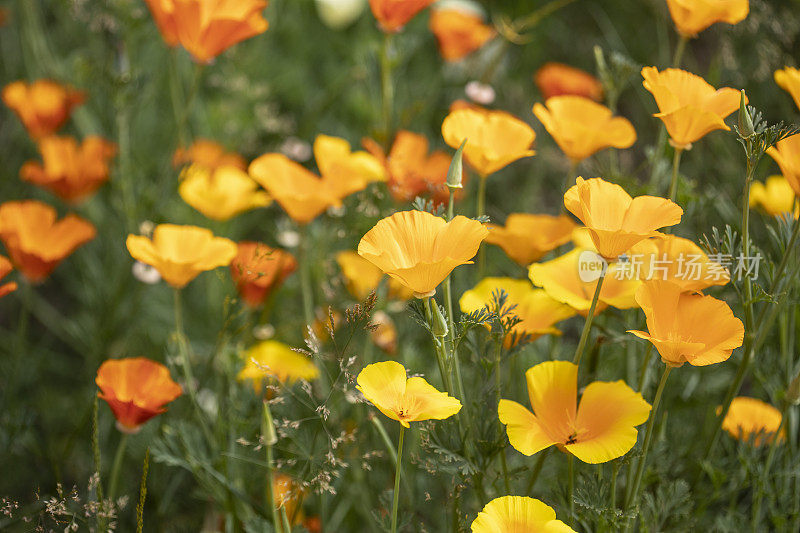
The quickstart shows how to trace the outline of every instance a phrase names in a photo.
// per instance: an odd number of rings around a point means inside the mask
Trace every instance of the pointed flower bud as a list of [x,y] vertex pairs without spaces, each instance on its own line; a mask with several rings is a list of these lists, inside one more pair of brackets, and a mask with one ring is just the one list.
[[451,161],[447,176],[446,184],[451,189],[458,189],[463,188],[462,182],[463,170],[463,151],[468,139],[465,138],[457,150]]
[[747,109],[747,98],[744,90],[741,90],[741,95],[738,119],[738,127],[739,133],[742,138],[747,139],[756,133],[755,132],[753,122],[750,113]]
[[447,321],[443,314],[441,309],[437,303],[431,299],[433,310],[433,321],[432,328],[433,334],[437,337],[443,337],[447,336],[448,332],[448,328]]

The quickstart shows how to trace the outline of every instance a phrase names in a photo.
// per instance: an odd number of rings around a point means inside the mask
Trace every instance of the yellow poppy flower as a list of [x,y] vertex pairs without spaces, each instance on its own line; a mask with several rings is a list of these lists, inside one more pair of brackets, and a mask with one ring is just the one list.
[[548,361],[530,368],[526,373],[529,397],[533,413],[517,402],[501,399],[498,409],[500,421],[506,425],[509,441],[513,447],[525,455],[530,456],[554,444],[584,462],[594,464],[607,462],[626,454],[637,442],[637,426],[647,421],[651,407],[643,398],[641,394],[634,391],[623,381],[611,382],[593,382],[584,389],[579,406],[577,400],[577,382],[578,366],[568,361]]
[[442,420],[458,413],[462,406],[459,400],[437,390],[421,377],[407,378],[405,368],[401,364],[394,361],[386,361],[368,365],[358,375],[356,388],[377,408],[386,416],[401,423],[406,428],[410,427],[409,423],[433,419]]
[[247,171],[247,163],[240,155],[234,152],[229,152],[221,145],[214,141],[206,139],[197,139],[187,148],[177,148],[173,156],[173,165],[177,167],[186,164],[195,163],[208,168],[213,169],[222,166],[232,166],[244,171]]
[[530,532],[543,533],[576,533],[573,529],[561,521],[556,519],[556,513],[552,508],[539,500],[533,498],[521,496],[504,496],[493,499],[485,506],[471,525],[471,533],[526,533]]
[[657,228],[675,225],[680,222],[683,211],[678,205],[667,199],[651,196],[641,196],[633,198],[618,185],[610,183],[600,178],[585,179],[578,177],[575,185],[564,194],[564,206],[585,224],[600,255],[612,261],[629,250],[636,243],[653,236],[659,235]]
[[361,240],[358,247],[358,253],[391,277],[413,291],[416,298],[432,297],[438,285],[458,266],[471,263],[488,231],[480,222],[459,215],[449,222],[429,213],[415,210],[396,213],[378,222]]
[[198,227],[162,224],[155,228],[152,239],[143,236],[129,235],[126,242],[127,248],[133,258],[155,268],[166,282],[176,288],[182,288],[202,272],[229,265],[237,254],[237,247],[235,243],[225,238],[215,237],[210,230]]
[[795,203],[796,199],[796,194],[788,180],[780,175],[767,177],[765,184],[757,181],[753,182],[751,186],[749,204],[751,208],[759,207],[765,211],[768,215],[777,216],[793,212],[796,219],[798,216],[798,210]]
[[[721,427],[734,438],[748,443],[754,437],[754,445],[759,446],[765,443],[771,443],[781,424],[782,416],[780,411],[774,407],[758,399],[747,397],[736,397],[732,401]],[[779,442],[783,441],[786,433],[782,431],[779,437]]]
[[307,357],[293,350],[288,346],[276,340],[265,340],[250,348],[241,355],[246,365],[237,375],[238,381],[252,380],[254,387],[258,388],[264,378],[271,377],[283,383],[292,384],[301,379],[310,381],[319,377],[319,371],[315,364]]
[[630,147],[636,140],[636,132],[628,120],[621,117],[614,117],[610,109],[587,98],[579,96],[558,96],[547,99],[544,105],[538,103],[534,105],[533,111],[564,153],[574,162],[579,162],[599,151],[609,147],[622,149]]
[[775,81],[779,86],[790,94],[799,110],[800,108],[800,69],[786,66],[783,70],[777,70],[774,74]]
[[570,241],[572,233],[576,226],[570,217],[563,215],[556,216],[515,213],[507,217],[505,226],[488,224],[489,235],[486,239],[487,243],[500,246],[509,257],[520,265],[526,266],[539,259],[552,250]]
[[717,22],[724,22],[730,24],[737,24],[746,18],[749,13],[749,0],[667,0],[667,5],[671,16],[680,34],[686,37],[693,37]]
[[643,241],[632,247],[628,253],[629,264],[619,266],[628,275],[637,277],[641,280],[662,280],[669,281],[679,286],[683,292],[700,291],[712,286],[726,285],[730,280],[730,275],[726,268],[710,259],[700,247],[690,240],[672,235],[665,235],[660,237]]
[[727,360],[731,355],[732,351],[742,345],[744,334],[743,324],[733,313],[726,303],[713,297],[700,294],[682,292],[681,287],[667,281],[652,280],[644,283],[636,294],[636,301],[645,313],[649,332],[637,331],[628,331],[638,337],[650,341],[656,348],[665,364],[675,367],[681,366],[687,362],[694,366],[706,366]]
[[800,134],[795,134],[780,141],[774,146],[769,148],[767,152],[776,162],[780,168],[782,174],[796,194],[800,196]]
[[740,91],[730,88],[715,89],[701,77],[683,70],[671,68],[660,72],[654,67],[644,67],[641,72],[644,79],[643,86],[655,97],[659,112],[653,115],[663,121],[670,136],[672,145],[680,149],[689,149],[693,143],[699,140],[711,131],[720,130],[731,131],[723,120],[739,108],[741,97]]
[[531,147],[535,139],[535,133],[529,125],[506,112],[483,109],[476,107],[456,109],[447,116],[442,125],[442,132],[445,142],[453,148],[458,148],[466,138],[468,140],[463,153],[468,163],[484,178],[521,158],[536,155]]
[[[555,259],[542,263],[532,264],[529,269],[529,276],[534,285],[542,287],[550,297],[571,307],[583,316],[587,316],[596,287],[597,281],[582,281],[581,276],[581,267],[584,263],[582,255],[586,250],[576,249]],[[625,309],[636,307],[635,294],[641,283],[638,279],[628,279],[619,273],[620,264],[611,264],[606,272],[596,308],[595,316],[610,306]]]
[[258,190],[258,184],[243,171],[235,167],[223,166],[213,170],[195,164],[187,168],[183,173],[184,178],[179,185],[178,191],[181,197],[185,202],[210,219],[221,221],[226,221],[243,212],[270,204],[271,200],[266,192]]
[[522,321],[513,328],[512,333],[529,335],[534,340],[545,334],[561,335],[561,331],[553,326],[557,323],[575,315],[575,311],[570,307],[553,299],[543,290],[534,288],[528,280],[520,280],[509,278],[499,278],[487,277],[480,281],[474,288],[463,293],[459,301],[461,312],[470,313],[491,305],[493,301],[493,293],[502,289],[507,295],[507,306],[517,306],[509,312]]
[[[376,290],[384,275],[383,271],[368,260],[361,256],[357,252],[348,250],[337,253],[336,260],[346,281],[346,286],[351,295],[359,301],[364,300],[372,291]],[[413,295],[413,291],[391,277],[388,282],[389,297],[401,300],[409,300]]]
[[313,149],[318,168],[323,179],[337,198],[343,198],[353,193],[364,189],[369,183],[379,181],[387,181],[386,171],[380,161],[374,156],[364,151],[352,152],[350,145],[345,139],[323,135],[318,135],[315,140]]
[[483,19],[472,11],[447,8],[433,10],[430,17],[429,26],[437,40],[442,57],[447,61],[457,61],[463,58],[482,47],[485,43],[494,37],[496,33],[492,26],[483,23]]
[[581,96],[596,101],[601,101],[603,97],[603,90],[602,83],[594,76],[584,71],[562,63],[549,62],[543,65],[535,74],[534,80],[545,100],[556,96],[567,95]]

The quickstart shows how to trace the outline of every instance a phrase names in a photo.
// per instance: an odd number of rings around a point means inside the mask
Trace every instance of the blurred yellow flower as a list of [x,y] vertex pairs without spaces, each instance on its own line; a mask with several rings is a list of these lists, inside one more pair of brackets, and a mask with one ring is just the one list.
[[240,155],[234,152],[229,152],[221,145],[214,141],[206,139],[197,139],[187,148],[177,148],[173,156],[173,165],[177,167],[182,165],[195,163],[213,170],[221,166],[231,166],[246,171],[247,169],[247,163]]
[[468,140],[463,153],[467,162],[484,178],[521,158],[536,155],[531,147],[535,139],[535,132],[528,124],[506,112],[483,109],[476,107],[455,109],[445,118],[441,128],[445,143],[454,148],[458,148],[466,138]]
[[783,70],[777,70],[774,74],[775,81],[779,86],[790,94],[799,110],[800,108],[800,69],[786,66]]
[[432,9],[429,24],[430,29],[434,34],[438,43],[440,52],[443,58],[448,61],[457,61],[463,58],[482,47],[485,43],[494,37],[496,33],[492,26],[485,24],[480,16],[471,11],[450,8]]
[[380,28],[385,32],[391,33],[398,32],[415,16],[421,11],[433,3],[436,0],[369,0],[371,11],[379,23]]
[[548,361],[530,368],[526,373],[529,397],[533,413],[517,402],[503,399],[499,402],[498,412],[501,423],[506,425],[510,445],[528,457],[554,444],[586,463],[594,464],[608,462],[625,454],[637,443],[637,426],[647,421],[652,406],[643,399],[641,394],[634,391],[622,380],[614,382],[593,382],[584,389],[579,406],[577,400],[577,386],[578,366],[568,361]]
[[266,192],[258,190],[258,184],[243,171],[235,167],[224,166],[213,169],[194,164],[183,171],[183,179],[179,186],[178,191],[182,199],[188,204],[208,218],[219,221],[226,221],[245,211],[269,205],[272,201]]
[[558,96],[547,99],[544,105],[538,103],[534,105],[533,111],[567,157],[575,162],[579,162],[608,147],[622,149],[630,147],[636,140],[636,133],[630,122],[622,117],[614,117],[610,109],[585,97],[577,96]]
[[534,77],[535,82],[545,100],[556,96],[569,95],[581,96],[596,101],[603,100],[603,89],[602,84],[598,79],[587,72],[562,63],[548,62],[538,69]]
[[415,210],[396,213],[378,222],[361,240],[357,252],[391,277],[413,291],[416,298],[432,297],[438,285],[458,266],[470,263],[489,231],[479,222],[459,215],[449,222],[429,213]]
[[397,350],[398,334],[395,324],[391,317],[385,311],[376,311],[371,318],[371,324],[377,326],[370,331],[370,338],[374,344],[391,355],[395,355]]
[[725,285],[731,280],[728,270],[720,264],[711,260],[700,247],[690,240],[672,235],[665,235],[643,241],[632,247],[628,253],[629,264],[619,266],[629,273],[643,281],[652,279],[669,281],[679,286],[682,291],[701,291],[709,287]]
[[265,340],[246,350],[242,355],[245,366],[237,375],[238,381],[252,380],[254,387],[258,388],[264,379],[268,377],[276,379],[285,384],[292,384],[299,380],[311,381],[319,376],[319,371],[315,364],[306,356],[293,350],[288,346],[276,340]]
[[730,127],[725,124],[724,119],[739,108],[741,97],[740,91],[732,88],[724,88],[716,90],[701,77],[683,70],[671,68],[660,72],[654,67],[644,67],[641,72],[644,79],[643,85],[655,98],[660,113],[653,115],[661,120],[665,125],[670,136],[672,145],[680,149],[689,149],[691,145],[712,131],[721,129],[730,132]]
[[667,4],[671,16],[680,34],[688,38],[694,37],[701,32],[717,22],[724,22],[730,24],[737,24],[746,18],[749,13],[749,0],[667,0]]
[[471,533],[576,533],[573,529],[561,521],[556,519],[556,513],[552,508],[539,500],[533,498],[521,496],[503,496],[494,499],[485,505],[471,525]]
[[[358,251],[339,251],[335,257],[345,279],[347,289],[356,300],[363,301],[373,291],[377,289],[384,275],[383,271],[371,262],[358,254]],[[400,300],[409,300],[413,295],[413,291],[394,278],[388,278],[388,297]]]
[[781,140],[774,146],[769,148],[767,152],[776,162],[780,168],[783,176],[797,195],[800,196],[800,133],[799,133]]
[[410,427],[409,423],[433,419],[442,420],[458,413],[462,406],[459,400],[437,390],[421,377],[407,378],[404,366],[394,361],[386,361],[368,365],[358,375],[356,388],[377,408],[386,416],[401,423],[406,428]]
[[143,236],[129,235],[126,242],[127,249],[133,258],[155,268],[166,282],[176,288],[182,288],[202,272],[229,265],[237,253],[237,247],[235,243],[225,238],[215,237],[210,230],[198,227],[162,224],[155,228],[152,239]]
[[522,266],[526,266],[538,260],[552,250],[570,241],[573,230],[577,227],[570,217],[565,215],[554,216],[519,213],[513,213],[507,217],[505,226],[488,224],[489,235],[486,239],[487,243],[500,246],[509,257]]
[[85,93],[50,80],[43,79],[29,83],[22,81],[15,81],[5,86],[2,91],[2,100],[19,118],[32,138],[37,139],[53,134],[68,120],[73,109],[83,103],[85,99]]
[[742,345],[744,334],[743,324],[733,313],[725,302],[712,297],[700,294],[683,292],[679,286],[667,281],[654,280],[645,282],[636,293],[636,301],[645,313],[649,332],[637,331],[628,331],[638,337],[650,341],[656,348],[665,364],[675,367],[681,366],[687,362],[694,366],[704,366],[726,361],[731,355],[732,351]]
[[599,254],[609,260],[614,261],[638,242],[659,234],[656,229],[674,225],[680,222],[683,212],[681,207],[667,199],[651,196],[641,196],[633,198],[618,185],[610,183],[600,178],[585,179],[578,177],[575,185],[564,194],[564,204],[567,209],[584,223]]
[[[774,407],[758,399],[747,397],[737,397],[732,400],[728,411],[722,423],[722,428],[735,438],[744,442],[748,442],[752,439],[756,447],[766,443],[771,443],[781,424],[782,416],[780,411]],[[779,437],[779,443],[785,439],[785,431],[782,431]],[[717,408],[719,413],[722,408]]]
[[750,207],[753,208],[759,207],[768,214],[774,216],[779,216],[788,213],[794,213],[794,217],[798,218],[798,210],[796,203],[797,195],[788,180],[780,175],[775,175],[767,178],[765,183],[754,181],[751,186],[750,195]]
[[353,193],[364,189],[369,183],[387,180],[386,172],[380,161],[374,156],[364,151],[352,152],[350,145],[345,139],[324,135],[318,135],[315,140],[313,148],[314,154],[322,179],[337,198],[342,199]]

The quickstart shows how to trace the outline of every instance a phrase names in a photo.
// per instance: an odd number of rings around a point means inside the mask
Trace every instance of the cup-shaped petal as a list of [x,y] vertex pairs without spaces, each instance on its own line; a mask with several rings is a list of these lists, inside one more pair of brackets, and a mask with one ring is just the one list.
[[472,533],[512,533],[520,532],[555,533],[576,533],[573,529],[561,521],[556,519],[556,513],[552,508],[539,500],[533,498],[520,496],[502,496],[487,503],[471,525]]
[[451,8],[442,8],[432,10],[429,24],[430,28],[437,40],[442,57],[448,61],[457,61],[482,47],[485,43],[495,36],[496,32],[491,26],[484,23],[480,16],[471,11]]
[[[782,416],[781,412],[773,406],[755,398],[741,396],[733,399],[721,427],[735,438],[744,442],[752,442],[757,446],[767,443],[771,443],[781,424]],[[778,441],[784,441],[786,432],[782,431]]]
[[183,179],[179,185],[178,192],[184,201],[210,219],[221,221],[226,221],[245,211],[269,205],[271,200],[266,192],[258,190],[258,184],[245,172],[238,168],[230,166],[222,166],[212,170],[195,164],[187,168],[183,173]]
[[369,0],[370,7],[374,16],[377,20],[381,29],[385,32],[393,33],[399,31],[413,18],[421,11],[433,3],[435,0]]
[[679,33],[686,37],[693,37],[715,23],[722,22],[730,24],[737,24],[746,18],[749,13],[749,0],[667,0],[667,5],[671,16]]
[[39,139],[55,133],[69,118],[73,109],[84,102],[85,94],[70,87],[62,85],[50,80],[43,79],[28,83],[21,81],[14,81],[3,88],[1,96],[3,101],[18,117],[32,138]]
[[505,226],[489,224],[488,228],[490,233],[486,239],[487,243],[500,246],[511,259],[523,266],[529,265],[554,249],[570,241],[573,231],[577,226],[568,215],[557,216],[514,213],[507,217]]

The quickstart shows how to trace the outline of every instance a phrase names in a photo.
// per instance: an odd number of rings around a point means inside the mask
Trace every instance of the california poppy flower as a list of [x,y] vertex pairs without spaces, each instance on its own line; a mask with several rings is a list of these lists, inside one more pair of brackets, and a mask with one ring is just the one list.
[[656,348],[665,364],[675,367],[681,366],[687,362],[694,366],[705,366],[725,361],[730,357],[733,350],[741,346],[744,338],[744,328],[742,323],[733,313],[726,303],[713,297],[700,294],[683,292],[679,286],[667,281],[653,280],[644,283],[636,292],[636,301],[645,313],[649,333],[641,331],[628,331],[638,337],[650,341]]
[[235,167],[243,171],[247,171],[247,163],[242,156],[234,152],[229,152],[221,145],[214,141],[206,139],[197,139],[187,148],[177,148],[173,156],[173,165],[177,167],[186,164],[198,164],[213,170],[219,167],[224,166]]
[[[771,443],[780,427],[782,418],[781,412],[773,406],[754,398],[740,396],[732,400],[728,411],[722,423],[722,428],[735,438],[744,442],[750,442],[752,438],[756,447],[766,443]],[[783,441],[786,433],[782,431],[778,441]]]
[[31,83],[16,81],[4,86],[2,93],[2,100],[19,118],[32,138],[37,139],[53,134],[68,120],[73,109],[84,102],[86,95],[82,92],[50,80],[42,79]]
[[615,260],[638,242],[659,234],[656,229],[674,225],[680,222],[683,212],[682,208],[670,200],[652,196],[641,196],[633,198],[618,185],[610,183],[600,178],[585,179],[578,177],[575,184],[564,194],[564,206],[586,225],[599,254],[608,260]]
[[194,226],[184,226],[168,224],[161,224],[154,229],[152,240],[144,236],[128,235],[126,242],[127,249],[133,258],[155,268],[166,282],[175,288],[182,288],[202,272],[229,265],[237,253],[237,247],[235,243],[225,238],[215,237],[210,230]]
[[489,233],[480,222],[459,215],[449,222],[429,213],[415,210],[396,213],[378,222],[361,240],[357,252],[391,277],[413,291],[416,298],[431,297],[438,286],[456,266],[471,263],[470,259],[475,256],[482,241]]
[[170,46],[182,45],[198,62],[207,63],[233,45],[267,31],[268,24],[262,13],[269,3],[265,0],[238,0],[234,2],[227,0],[145,0],[164,40]]
[[503,496],[494,499],[485,505],[471,525],[471,533],[505,533],[518,532],[559,533],[576,533],[573,529],[563,522],[556,519],[556,513],[552,508],[539,500],[523,496]]
[[[13,270],[13,266],[11,262],[4,256],[0,256],[0,281],[6,276]],[[17,282],[10,282],[0,285],[0,297],[4,296],[17,289]]]
[[185,202],[210,219],[221,221],[226,221],[243,212],[271,204],[271,199],[266,192],[259,190],[258,184],[245,172],[235,167],[222,166],[213,170],[196,164],[189,167],[182,173],[183,178],[177,191]]
[[358,375],[356,388],[377,408],[386,416],[401,423],[406,428],[410,427],[409,423],[433,419],[442,420],[458,413],[462,406],[459,400],[437,390],[421,377],[407,378],[405,369],[402,364],[394,361],[387,361],[367,365]]
[[779,86],[790,94],[799,110],[800,108],[800,69],[786,66],[783,70],[777,70],[774,74],[775,81]]
[[109,160],[115,156],[117,149],[115,144],[96,136],[89,136],[79,145],[73,137],[63,137],[49,136],[40,140],[38,144],[43,163],[33,161],[25,162],[20,171],[20,177],[24,180],[46,188],[64,200],[70,202],[80,201],[96,191],[110,176]]
[[370,7],[374,16],[377,20],[382,31],[389,33],[399,32],[409,21],[421,11],[433,3],[436,0],[369,0]]
[[497,34],[491,26],[484,24],[482,18],[473,12],[464,10],[443,8],[444,9],[434,9],[431,14],[429,24],[430,29],[434,34],[438,42],[441,55],[446,61],[457,61],[477,50]]
[[643,86],[653,94],[660,112],[654,115],[663,121],[670,136],[673,146],[680,149],[689,149],[692,143],[696,142],[710,132],[716,130],[731,131],[723,120],[740,107],[741,92],[732,88],[715,89],[701,77],[683,70],[672,68],[660,72],[654,67],[644,67],[641,72],[644,79]]
[[107,402],[117,421],[117,428],[126,433],[136,433],[144,423],[155,416],[166,411],[163,406],[180,396],[183,392],[181,386],[173,381],[166,366],[146,358],[135,358],[112,359],[104,361],[98,370],[95,381],[100,390],[97,396]]
[[769,215],[776,216],[794,212],[795,218],[797,217],[797,211],[795,207],[795,203],[797,196],[789,181],[781,175],[775,175],[767,178],[765,184],[755,180],[751,185],[749,204],[751,208],[760,208]]
[[241,381],[248,380],[253,381],[254,386],[258,387],[265,378],[270,377],[286,384],[292,384],[299,380],[305,380],[309,381],[315,379],[319,376],[319,371],[315,364],[306,356],[293,350],[288,346],[276,340],[265,340],[252,347],[243,353],[242,357],[245,362],[245,366],[236,377]]
[[272,489],[274,505],[278,509],[283,508],[289,521],[294,519],[292,524],[295,525],[304,521],[304,515],[301,506],[305,494],[305,490],[300,482],[288,475],[277,472],[273,474]]
[[375,345],[391,355],[395,354],[397,350],[398,338],[398,334],[397,329],[393,320],[385,311],[376,311],[371,318],[371,324],[376,327],[370,331],[370,338]]
[[264,303],[269,294],[282,284],[285,279],[297,269],[297,262],[292,254],[280,249],[270,247],[261,243],[248,241],[238,242],[237,253],[230,265],[231,276],[239,293],[245,302],[252,307],[256,307]]
[[96,234],[95,227],[86,220],[71,214],[57,221],[56,210],[49,205],[33,200],[7,202],[0,205],[0,236],[15,267],[31,282],[39,282],[46,278],[57,265],[80,246],[94,238]]
[[776,162],[780,168],[783,176],[798,196],[800,196],[800,134],[796,134],[779,141],[775,146],[769,148],[767,152]]
[[722,22],[730,24],[737,24],[746,18],[749,12],[749,0],[666,0],[669,11],[679,33],[685,37],[692,38],[715,23]]
[[[384,276],[384,272],[371,262],[360,255],[355,251],[346,250],[337,253],[336,259],[345,281],[346,288],[355,299],[362,301],[367,298],[371,292],[376,290]],[[388,279],[388,297],[400,300],[408,300],[413,296],[413,292],[393,277]]]
[[528,457],[554,444],[586,463],[594,464],[607,462],[622,456],[632,449],[637,440],[637,426],[647,421],[651,408],[641,395],[630,388],[624,381],[608,382],[595,381],[584,389],[579,405],[577,401],[577,387],[578,365],[565,361],[547,361],[530,368],[526,373],[529,397],[533,413],[518,403],[510,400],[501,400],[498,409],[500,421],[506,425],[510,445]]
[[535,154],[531,147],[535,139],[535,133],[529,125],[508,113],[500,111],[488,110],[473,107],[454,110],[443,120],[442,131],[445,142],[453,148],[459,148],[463,141],[467,139],[463,154],[467,162],[484,178],[521,158],[531,156]]
[[370,182],[386,181],[386,172],[384,167],[376,157],[366,151],[352,151],[350,145],[345,139],[324,135],[318,135],[315,140],[313,150],[316,162],[323,180],[335,197],[342,199],[355,192],[363,190]]
[[672,235],[663,236],[643,241],[632,247],[627,254],[629,263],[620,265],[625,276],[634,276],[643,281],[651,279],[669,281],[679,286],[682,291],[700,291],[712,286],[726,285],[730,280],[730,274],[724,266],[711,260],[699,246],[690,240]]
[[567,157],[577,163],[601,150],[610,147],[622,149],[630,147],[636,140],[636,133],[630,122],[625,118],[613,116],[611,110],[601,104],[580,96],[560,96],[547,99],[544,105],[534,104],[533,111]]
[[486,239],[487,243],[500,246],[509,257],[522,266],[526,266],[538,260],[552,250],[570,241],[573,231],[577,226],[570,217],[563,215],[556,216],[519,213],[509,214],[504,226],[488,224],[489,235]]
[[603,90],[602,83],[595,77],[587,72],[562,63],[549,62],[544,65],[536,72],[534,80],[545,100],[558,96],[569,95],[581,96],[596,101],[603,100]]

